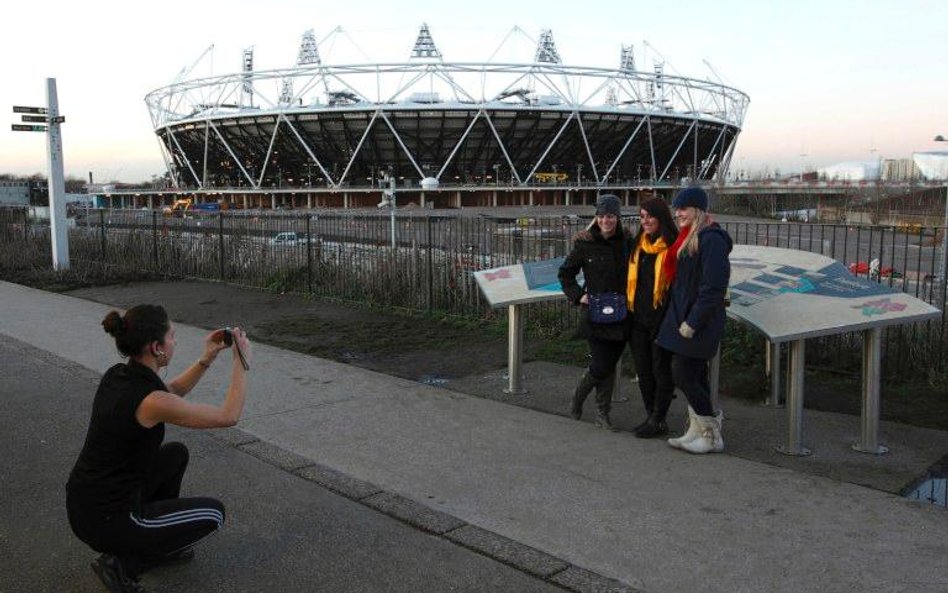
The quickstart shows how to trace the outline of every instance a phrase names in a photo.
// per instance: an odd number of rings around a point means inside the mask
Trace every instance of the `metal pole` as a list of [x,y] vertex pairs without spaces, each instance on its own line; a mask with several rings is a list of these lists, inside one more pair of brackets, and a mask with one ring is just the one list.
[[508,386],[503,392],[512,395],[521,395],[527,393],[522,384],[522,373],[521,369],[523,336],[522,311],[519,305],[509,305],[508,310]]
[[786,407],[787,414],[788,434],[787,444],[777,446],[776,450],[781,453],[792,456],[806,456],[810,454],[810,450],[802,446],[803,428],[804,373],[805,342],[802,338],[791,342],[789,353],[789,365],[790,369]]
[[393,252],[393,256],[396,246],[396,218],[395,216],[396,200],[395,194],[396,190],[396,180],[393,174],[389,177],[390,193],[389,197],[390,201],[390,211],[391,233],[391,244]]
[[158,212],[154,210],[151,212],[152,218],[152,245],[153,269],[156,273],[159,267],[158,254],[158,240],[157,217]]
[[942,255],[939,261],[939,266],[938,277],[940,280],[942,289],[941,293],[942,299],[942,310],[946,311],[946,295],[948,295],[948,278],[946,278],[946,265],[948,265],[948,184],[946,184],[946,198],[942,231]]
[[218,212],[219,255],[219,272],[221,281],[226,280],[225,253],[224,226],[224,216],[223,212]]
[[426,215],[427,234],[426,255],[427,295],[427,311],[431,312],[433,308],[433,275],[432,232],[432,219],[430,215]]
[[57,96],[56,79],[47,77],[47,114],[48,120],[47,139],[49,179],[48,183],[51,229],[52,257],[54,269],[63,270],[70,268],[65,198],[62,145]]
[[861,441],[853,445],[853,449],[860,452],[881,455],[887,452],[888,448],[879,444],[880,388],[881,353],[882,328],[873,328],[863,331],[862,401],[861,414]]

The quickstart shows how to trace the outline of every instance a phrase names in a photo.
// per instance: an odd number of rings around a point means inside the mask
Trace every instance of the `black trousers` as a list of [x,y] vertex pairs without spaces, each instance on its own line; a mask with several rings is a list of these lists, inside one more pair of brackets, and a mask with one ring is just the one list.
[[143,487],[140,508],[104,515],[83,502],[67,495],[67,511],[70,524],[75,534],[95,551],[112,554],[120,558],[129,574],[137,575],[142,565],[188,548],[219,528],[224,522],[224,506],[219,500],[206,497],[179,498],[181,484],[189,459],[188,449],[182,444],[174,442],[161,446],[147,483]]
[[633,322],[632,330],[629,341],[638,378],[638,384],[646,411],[664,420],[673,398],[675,384],[672,375],[672,353],[662,348],[655,343],[655,331],[645,325]]
[[709,369],[707,360],[688,357],[675,353],[672,360],[672,371],[674,382],[684,394],[689,404],[696,414],[700,416],[713,416],[714,413],[710,396]]
[[589,366],[589,371],[592,376],[598,380],[604,379],[613,373],[626,345],[625,341],[602,340],[591,338],[588,341],[591,353],[591,358]]

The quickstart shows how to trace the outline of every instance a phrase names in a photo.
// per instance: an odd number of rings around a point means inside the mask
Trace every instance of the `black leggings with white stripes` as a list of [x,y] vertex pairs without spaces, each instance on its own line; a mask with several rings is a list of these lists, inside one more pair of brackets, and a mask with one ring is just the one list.
[[190,457],[184,444],[173,442],[162,445],[156,457],[156,462],[142,493],[142,503],[139,509],[106,515],[91,509],[84,504],[67,496],[67,510],[70,524],[75,534],[95,551],[117,555],[131,574],[137,574],[139,568],[151,562],[191,547],[196,543],[219,528],[224,523],[224,506],[219,500],[206,497],[179,498],[180,486]]

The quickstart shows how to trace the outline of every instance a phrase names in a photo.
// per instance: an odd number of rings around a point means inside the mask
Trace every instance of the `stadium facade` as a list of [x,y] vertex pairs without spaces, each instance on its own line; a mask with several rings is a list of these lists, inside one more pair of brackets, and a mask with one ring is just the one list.
[[564,65],[550,31],[543,31],[526,61],[451,62],[440,52],[427,25],[422,25],[407,61],[384,63],[327,63],[320,51],[332,34],[319,43],[311,30],[304,33],[295,66],[257,72],[252,49],[245,50],[241,72],[179,81],[148,93],[146,101],[174,189],[178,191],[238,193],[253,196],[283,194],[324,197],[365,193],[364,202],[371,202],[386,180],[394,178],[400,191],[428,191],[430,201],[441,191],[482,195],[484,191],[560,190],[567,188],[588,193],[709,181],[727,170],[750,101],[746,93],[719,83],[667,74],[661,62],[644,72],[636,68],[632,47],[623,47],[615,68]]

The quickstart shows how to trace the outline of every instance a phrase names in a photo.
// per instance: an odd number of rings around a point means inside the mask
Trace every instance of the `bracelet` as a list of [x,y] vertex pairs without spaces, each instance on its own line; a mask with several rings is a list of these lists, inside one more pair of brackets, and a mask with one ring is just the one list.
[[210,364],[199,358],[197,362],[197,364],[204,368],[205,370],[210,368]]

